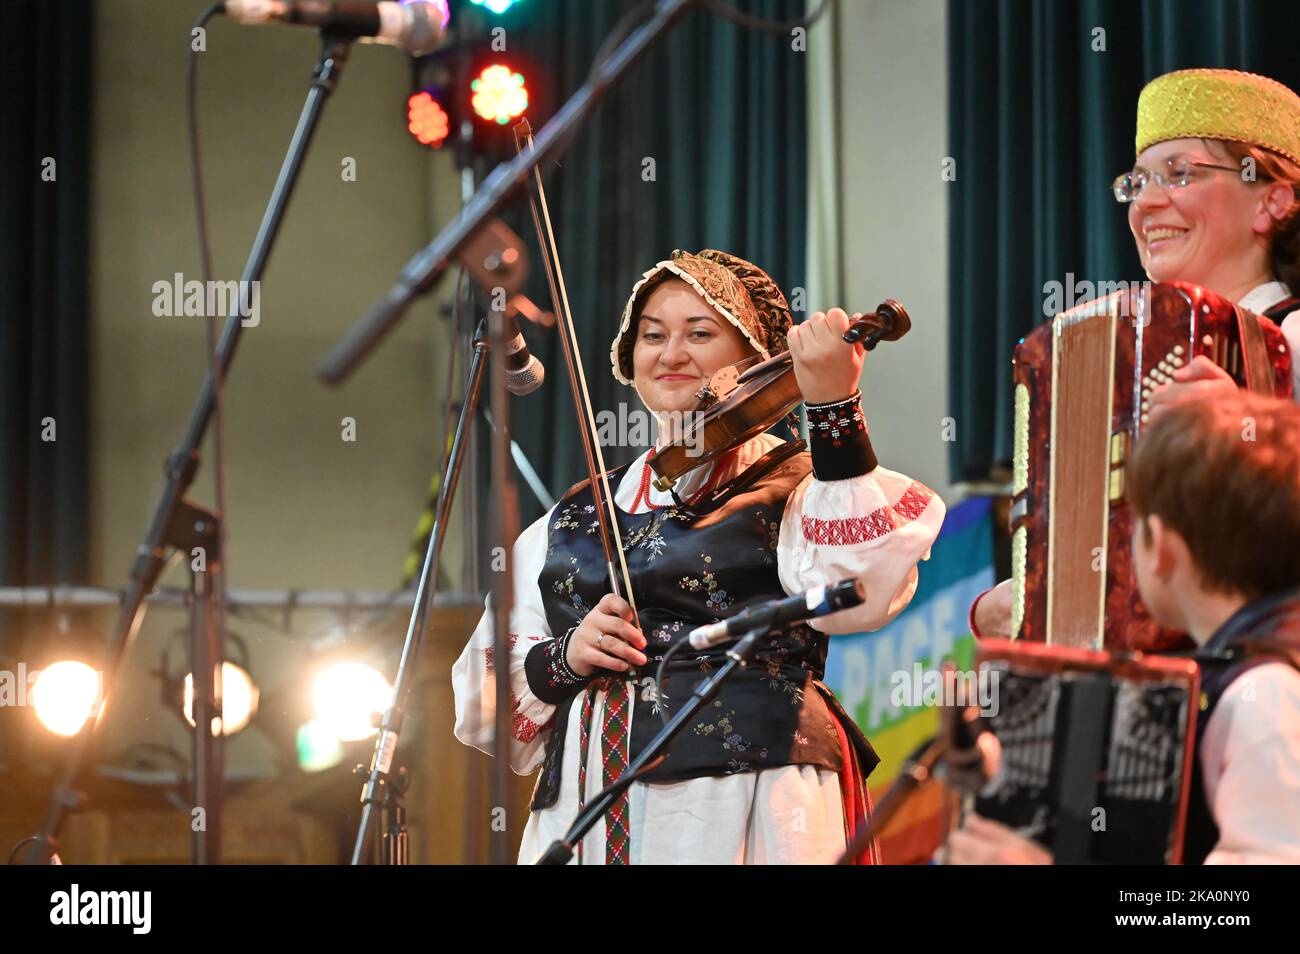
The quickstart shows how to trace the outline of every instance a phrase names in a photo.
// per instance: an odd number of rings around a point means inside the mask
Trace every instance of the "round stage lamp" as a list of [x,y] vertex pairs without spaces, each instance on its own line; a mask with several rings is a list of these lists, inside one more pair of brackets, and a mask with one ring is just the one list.
[[524,76],[500,63],[485,67],[471,83],[471,105],[476,115],[487,121],[503,125],[520,116],[527,110],[529,103],[528,92]]
[[482,7],[492,13],[498,15],[502,14],[514,6],[517,0],[470,0],[473,5]]
[[[260,693],[246,670],[234,663],[227,661],[222,664],[222,709],[225,721],[224,730],[221,718],[213,717],[213,733],[231,736],[246,728],[257,709]],[[193,712],[194,700],[193,673],[186,673],[183,689],[183,715],[192,728],[195,724]]]
[[312,695],[316,719],[341,741],[357,741],[373,735],[377,731],[371,720],[371,714],[385,710],[391,702],[392,686],[374,667],[358,662],[338,662],[324,669],[314,683]]
[[450,129],[450,121],[446,111],[438,100],[429,91],[419,91],[408,97],[408,129],[414,138],[421,143],[435,149],[441,146],[446,139]]
[[103,703],[101,675],[88,665],[79,661],[65,660],[55,663],[41,671],[32,689],[31,700],[38,720],[51,732],[64,737],[75,736],[92,715],[98,715]]

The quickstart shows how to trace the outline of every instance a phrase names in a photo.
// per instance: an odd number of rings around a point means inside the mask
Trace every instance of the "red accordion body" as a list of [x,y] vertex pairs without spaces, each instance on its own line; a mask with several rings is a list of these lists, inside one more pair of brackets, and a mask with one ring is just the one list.
[[1124,465],[1146,422],[1145,398],[1177,368],[1204,354],[1252,391],[1291,395],[1291,357],[1278,327],[1197,286],[1183,283],[1146,284],[1065,311],[1027,335],[1016,348],[1014,369],[1015,395],[1014,472],[1011,516],[1014,594],[1012,632],[1018,638],[1095,649],[1168,649],[1185,644],[1186,635],[1158,627],[1140,601],[1131,564],[1132,518],[1124,496]]

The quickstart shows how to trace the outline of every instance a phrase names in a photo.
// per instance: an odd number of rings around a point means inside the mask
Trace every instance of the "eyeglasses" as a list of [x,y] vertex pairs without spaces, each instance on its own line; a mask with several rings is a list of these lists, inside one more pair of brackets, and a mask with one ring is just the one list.
[[1116,201],[1120,203],[1128,203],[1135,200],[1152,180],[1161,187],[1169,189],[1186,187],[1193,179],[1203,178],[1203,174],[1198,170],[1217,170],[1238,173],[1237,168],[1184,159],[1174,159],[1167,163],[1167,171],[1148,170],[1140,166],[1117,177],[1111,185]]

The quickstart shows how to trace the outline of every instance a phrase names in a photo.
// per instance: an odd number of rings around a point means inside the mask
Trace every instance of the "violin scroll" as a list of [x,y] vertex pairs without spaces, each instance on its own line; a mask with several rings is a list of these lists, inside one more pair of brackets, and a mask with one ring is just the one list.
[[889,299],[880,304],[875,312],[854,317],[848,330],[843,336],[843,340],[848,343],[862,342],[865,350],[871,351],[879,341],[894,341],[900,339],[910,330],[911,324],[910,317],[904,307],[897,300]]

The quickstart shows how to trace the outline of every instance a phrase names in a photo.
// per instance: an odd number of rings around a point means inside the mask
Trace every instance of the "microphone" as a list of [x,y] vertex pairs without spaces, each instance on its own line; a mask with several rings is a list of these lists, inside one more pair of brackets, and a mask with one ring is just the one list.
[[508,311],[503,315],[506,322],[506,335],[510,336],[506,343],[506,388],[513,394],[519,396],[527,395],[538,389],[544,381],[545,371],[539,359],[530,353],[513,311]]
[[699,627],[691,631],[688,638],[692,649],[704,649],[739,638],[749,631],[759,628],[769,629],[780,624],[818,617],[860,605],[865,600],[865,590],[859,578],[850,578],[834,584],[814,587],[800,594],[767,602],[743,611],[725,620]]
[[261,25],[272,21],[316,27],[328,35],[343,38],[361,39],[400,47],[414,57],[430,53],[442,42],[449,20],[448,0],[406,0],[402,2],[331,2],[327,0],[225,0],[226,14],[243,25]]

